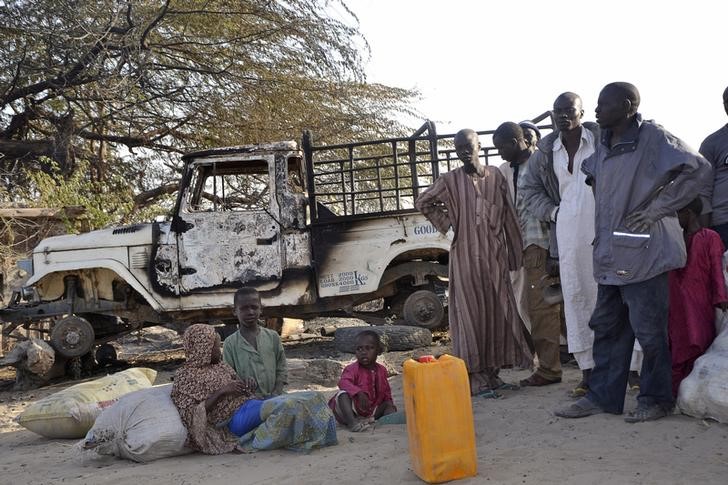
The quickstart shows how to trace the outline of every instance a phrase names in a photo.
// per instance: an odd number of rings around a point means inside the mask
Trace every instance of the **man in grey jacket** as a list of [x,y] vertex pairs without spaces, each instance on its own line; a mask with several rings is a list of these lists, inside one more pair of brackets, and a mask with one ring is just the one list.
[[[712,208],[709,224],[720,236],[725,246],[728,247],[728,123],[707,137],[701,145],[699,151],[711,164],[713,168],[709,178],[710,189],[708,193],[712,195],[707,204],[703,199],[703,205]],[[723,103],[725,111],[728,115],[728,87],[723,92]]]
[[584,161],[581,168],[594,192],[596,200],[595,233],[593,256],[595,278],[598,284],[597,304],[589,324],[595,335],[593,353],[595,363],[587,395],[574,403],[555,412],[558,417],[577,418],[603,412],[622,414],[632,348],[636,337],[642,346],[644,358],[637,409],[624,419],[627,423],[659,419],[670,413],[674,404],[671,391],[671,361],[667,335],[668,309],[668,271],[685,266],[686,249],[676,212],[697,196],[700,189],[700,179],[709,166],[702,157],[657,124],[643,120],[637,111],[641,97],[636,87],[628,83],[609,83],[600,93],[596,110],[597,121],[602,130],[600,140],[593,155]]

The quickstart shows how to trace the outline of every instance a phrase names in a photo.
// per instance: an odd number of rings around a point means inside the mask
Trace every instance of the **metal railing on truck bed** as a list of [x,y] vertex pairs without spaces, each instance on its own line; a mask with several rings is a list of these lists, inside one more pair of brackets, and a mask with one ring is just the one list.
[[[305,131],[302,144],[304,151],[311,217],[311,222],[330,222],[416,212],[414,203],[419,194],[433,183],[441,174],[459,167],[461,163],[454,151],[454,134],[438,135],[433,121],[426,121],[412,136],[332,145],[314,146],[311,133]],[[487,146],[481,138],[481,160],[487,165],[494,156],[499,164],[501,160],[493,146]],[[533,119],[534,124],[550,117],[550,112],[546,112]],[[480,136],[491,136],[494,130],[477,131]],[[550,129],[552,125],[544,125],[539,128]]]

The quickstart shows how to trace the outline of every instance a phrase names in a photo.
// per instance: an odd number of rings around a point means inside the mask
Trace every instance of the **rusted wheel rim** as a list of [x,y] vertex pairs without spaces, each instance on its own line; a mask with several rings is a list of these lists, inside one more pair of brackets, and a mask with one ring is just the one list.
[[69,316],[57,322],[52,331],[51,336],[51,343],[57,352],[66,357],[78,357],[87,353],[92,349],[95,337],[93,328],[87,320],[77,316]]

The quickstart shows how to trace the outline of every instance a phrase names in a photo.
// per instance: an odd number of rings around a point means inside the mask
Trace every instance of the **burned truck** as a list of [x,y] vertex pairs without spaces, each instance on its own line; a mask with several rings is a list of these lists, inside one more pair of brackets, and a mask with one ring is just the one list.
[[[25,286],[15,292],[9,306],[0,311],[6,335],[18,327],[35,328],[38,322],[50,320],[49,339],[56,352],[67,358],[83,356],[99,345],[135,329],[162,324],[233,323],[233,292],[243,285],[259,289],[267,316],[304,318],[326,315],[358,316],[372,323],[396,323],[433,328],[446,325],[449,237],[439,233],[414,207],[415,199],[442,173],[459,166],[450,135],[437,135],[433,122],[427,122],[411,136],[337,145],[315,145],[309,132],[304,135],[301,146],[292,142],[210,149],[184,155],[185,167],[173,213],[167,220],[44,239],[24,264],[30,276]],[[486,162],[493,149],[482,149]]]

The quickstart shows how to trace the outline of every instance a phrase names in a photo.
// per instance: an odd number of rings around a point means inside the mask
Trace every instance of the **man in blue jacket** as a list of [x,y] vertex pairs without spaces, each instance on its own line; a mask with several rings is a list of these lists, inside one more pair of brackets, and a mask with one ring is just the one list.
[[589,324],[595,335],[593,353],[595,363],[587,395],[570,405],[556,411],[557,417],[576,418],[604,412],[622,414],[631,354],[635,337],[642,346],[644,357],[637,409],[624,419],[628,422],[650,421],[669,415],[674,405],[671,390],[671,363],[667,334],[668,310],[668,271],[685,266],[686,248],[675,212],[697,197],[704,172],[710,168],[706,160],[659,125],[643,120],[637,111],[640,100],[638,89],[630,83],[619,82],[606,85],[599,95],[596,116],[602,132],[593,155],[584,161],[581,168],[594,191],[596,202],[593,260],[595,278],[598,284],[597,304]]

